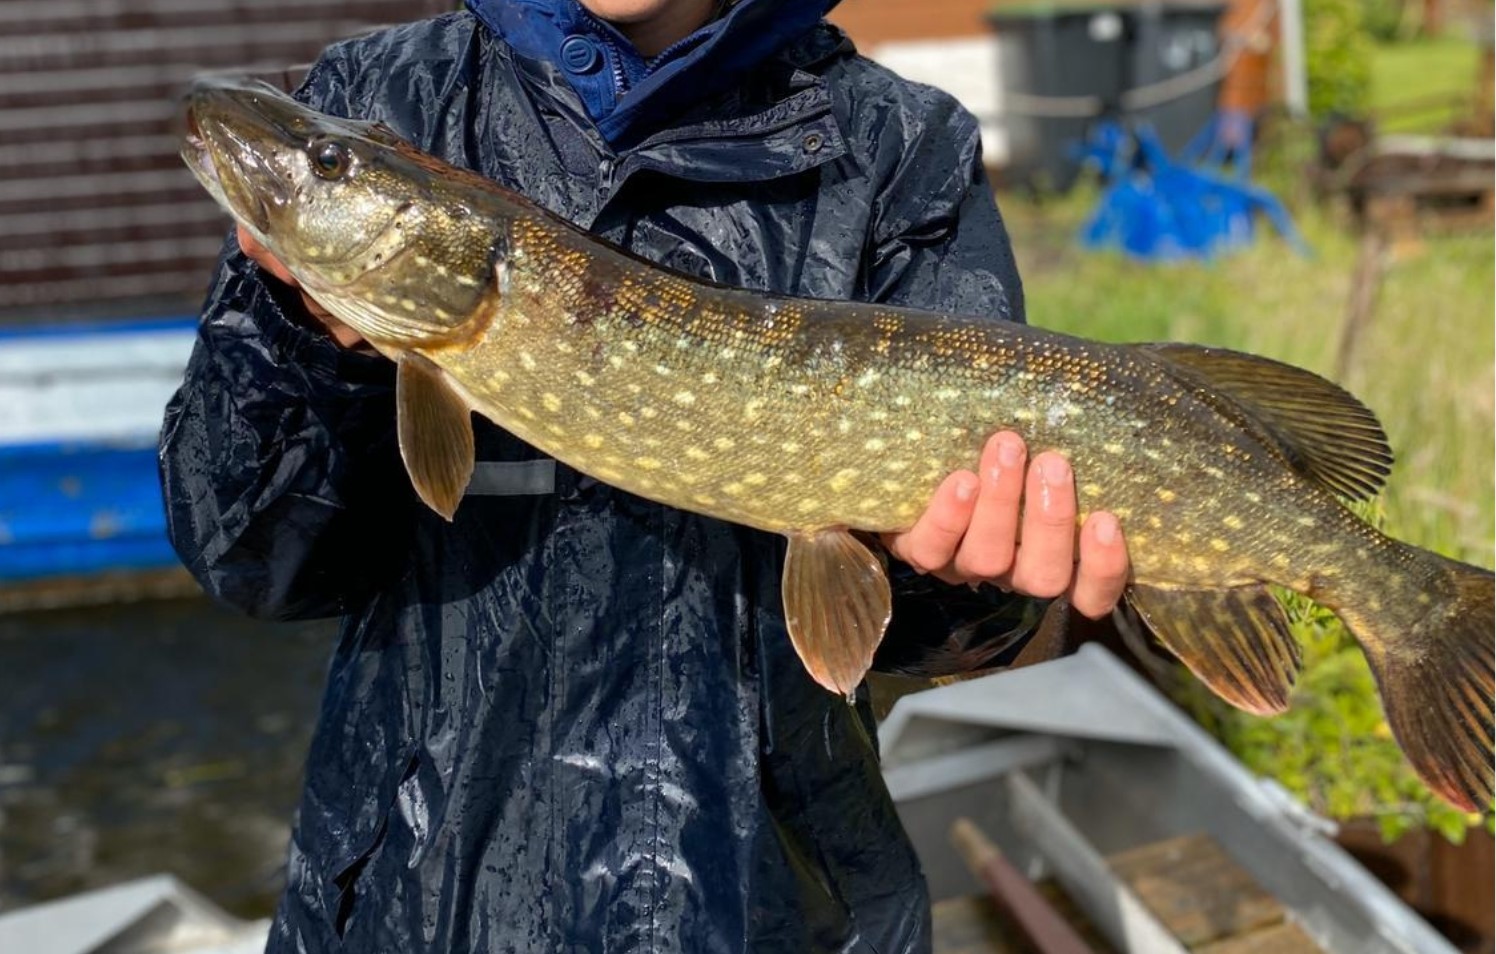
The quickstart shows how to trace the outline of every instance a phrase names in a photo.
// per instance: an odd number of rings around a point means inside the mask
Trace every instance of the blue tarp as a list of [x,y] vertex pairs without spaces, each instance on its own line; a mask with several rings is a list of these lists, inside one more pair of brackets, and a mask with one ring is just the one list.
[[1144,125],[1130,129],[1110,120],[1095,125],[1084,148],[1085,159],[1096,166],[1105,184],[1099,204],[1082,230],[1081,243],[1088,248],[1117,248],[1142,261],[1165,261],[1186,258],[1207,259],[1251,243],[1255,237],[1255,218],[1265,216],[1283,238],[1304,255],[1308,251],[1281,202],[1269,192],[1250,183],[1250,120],[1235,114],[1220,114],[1177,158],[1171,157],[1151,129]]

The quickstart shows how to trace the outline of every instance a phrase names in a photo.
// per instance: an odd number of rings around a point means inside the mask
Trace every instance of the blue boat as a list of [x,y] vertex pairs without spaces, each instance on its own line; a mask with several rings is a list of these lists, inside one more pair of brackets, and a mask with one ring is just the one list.
[[0,329],[0,587],[64,578],[87,579],[177,568],[178,562],[167,540],[155,458],[156,441],[166,403],[180,381],[192,345],[196,317],[171,317],[133,322]]

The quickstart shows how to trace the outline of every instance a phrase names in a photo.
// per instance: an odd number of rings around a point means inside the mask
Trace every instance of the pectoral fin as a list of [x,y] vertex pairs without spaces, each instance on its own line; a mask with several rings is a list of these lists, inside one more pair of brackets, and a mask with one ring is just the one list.
[[452,520],[473,473],[475,452],[470,408],[446,382],[443,372],[428,359],[416,354],[405,354],[399,360],[397,375],[397,428],[400,451],[415,490],[424,502],[448,521]]
[[1212,691],[1236,707],[1258,715],[1271,715],[1287,710],[1289,692],[1297,675],[1300,659],[1298,644],[1290,632],[1283,609],[1265,586],[1254,585],[1227,589],[1187,590],[1133,584],[1128,598],[1163,644],[1184,662]]
[[851,698],[872,664],[874,653],[889,623],[892,610],[890,586],[881,560],[847,530],[833,530],[790,537],[783,577],[783,594],[790,640],[813,679],[828,690]]

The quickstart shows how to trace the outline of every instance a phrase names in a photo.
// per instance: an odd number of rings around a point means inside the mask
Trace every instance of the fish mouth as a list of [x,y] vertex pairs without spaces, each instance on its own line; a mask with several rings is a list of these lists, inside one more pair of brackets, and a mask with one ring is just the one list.
[[207,78],[196,81],[186,96],[185,125],[179,154],[191,172],[224,208],[259,237],[269,228],[272,210],[287,205],[292,198],[293,187],[275,160],[288,151],[299,148],[303,138],[295,135],[279,101],[281,95],[263,84]]

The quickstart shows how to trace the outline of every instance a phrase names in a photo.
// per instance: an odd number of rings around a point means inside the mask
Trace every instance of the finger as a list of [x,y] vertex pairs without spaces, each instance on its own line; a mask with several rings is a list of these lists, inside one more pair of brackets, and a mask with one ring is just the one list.
[[1010,585],[1016,590],[1032,596],[1053,597],[1068,591],[1074,572],[1076,500],[1070,466],[1063,456],[1052,453],[1038,455],[1029,469],[1025,490],[1021,543],[1015,556]]
[[1123,533],[1115,515],[1104,512],[1090,514],[1081,530],[1078,563],[1070,601],[1076,611],[1090,619],[1099,619],[1109,614],[1121,600],[1129,578],[1130,564]]
[[949,565],[969,524],[979,488],[978,476],[968,471],[957,471],[948,476],[939,487],[925,511],[908,531],[884,537],[891,552],[919,572],[926,573],[941,571]]
[[961,576],[970,581],[992,580],[1008,572],[1012,567],[1016,547],[1025,472],[1026,448],[1021,438],[1012,432],[1002,432],[992,436],[986,444],[979,465],[981,485],[969,526],[955,555],[954,569]]
[[282,282],[294,286],[299,284],[281,262],[262,245],[241,224],[236,226],[238,244],[245,255]]

